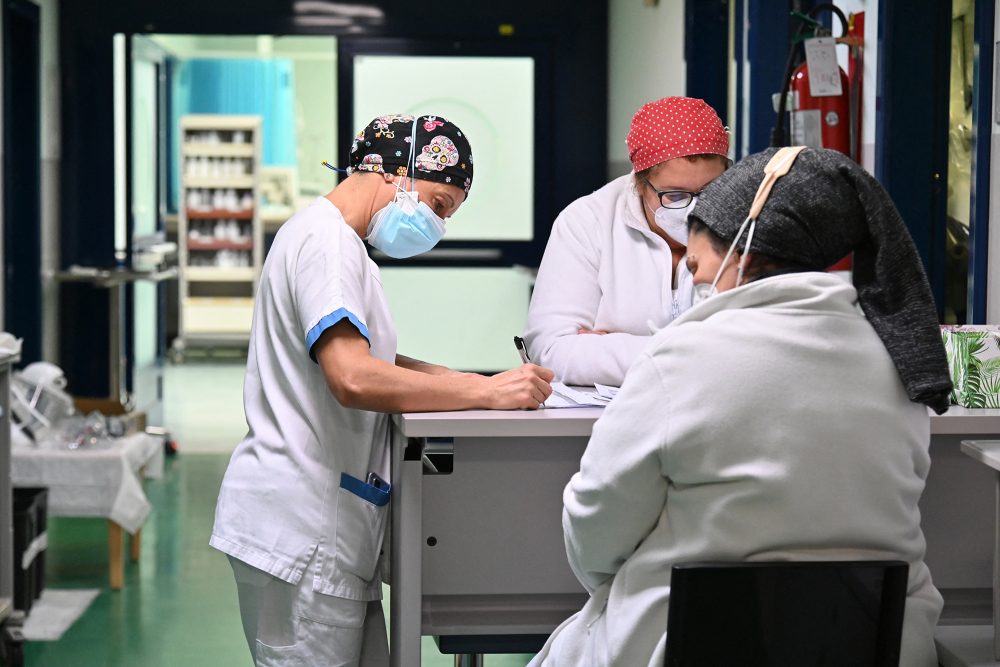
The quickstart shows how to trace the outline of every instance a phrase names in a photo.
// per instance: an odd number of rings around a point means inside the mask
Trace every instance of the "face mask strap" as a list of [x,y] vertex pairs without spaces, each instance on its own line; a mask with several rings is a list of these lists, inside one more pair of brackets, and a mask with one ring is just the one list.
[[734,240],[728,250],[722,261],[711,286],[714,290],[725,268],[726,264],[732,256],[739,241],[747,227],[751,222],[751,218],[747,217],[741,225]]
[[405,179],[410,178],[410,192],[415,192],[415,179],[413,175],[415,170],[415,148],[417,128],[417,123],[420,117],[415,115],[413,124],[411,128],[411,134],[410,147],[407,162],[407,176],[400,177],[400,181],[396,183],[397,194],[401,191],[406,191],[405,184]]
[[644,197],[640,196],[640,199],[645,207],[654,218],[655,220],[656,211],[648,206],[648,204],[645,200]]
[[781,177],[787,174],[798,156],[806,147],[802,146],[783,147],[773,155],[764,168],[765,176],[758,189],[750,209],[748,217],[756,219],[759,215],[766,201],[775,182]]
[[407,166],[407,172],[411,182],[411,192],[415,190],[415,180],[414,176],[415,172],[415,152],[417,129],[417,124],[420,117],[415,115],[411,131],[411,138]]
[[756,225],[756,219],[752,219],[749,229],[745,249],[741,256],[739,264],[736,286],[742,285],[744,272],[748,257]]

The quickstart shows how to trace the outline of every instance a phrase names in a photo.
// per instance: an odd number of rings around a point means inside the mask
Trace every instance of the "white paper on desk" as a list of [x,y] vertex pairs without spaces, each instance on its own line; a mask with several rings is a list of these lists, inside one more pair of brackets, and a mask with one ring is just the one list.
[[573,389],[560,382],[551,382],[553,393],[545,402],[544,407],[549,408],[599,407],[607,406],[608,399],[603,398],[595,393]]
[[543,407],[547,409],[570,408],[585,407],[578,404],[571,400],[564,397],[557,393],[553,392],[543,404]]
[[609,401],[615,398],[620,389],[619,387],[616,387],[595,383],[595,387],[599,396],[603,397]]

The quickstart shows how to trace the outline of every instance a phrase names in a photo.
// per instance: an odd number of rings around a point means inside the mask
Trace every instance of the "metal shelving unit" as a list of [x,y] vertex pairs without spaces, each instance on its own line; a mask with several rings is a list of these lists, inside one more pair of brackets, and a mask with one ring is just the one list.
[[[171,350],[173,360],[181,361],[188,346],[206,347],[247,344],[252,320],[253,302],[263,262],[264,236],[258,207],[262,133],[262,118],[257,116],[217,115],[188,115],[181,118],[181,184],[178,221],[179,295],[179,329]],[[221,202],[218,193],[230,194],[228,205]],[[237,234],[218,233],[220,226]],[[240,204],[234,206],[233,196]]]

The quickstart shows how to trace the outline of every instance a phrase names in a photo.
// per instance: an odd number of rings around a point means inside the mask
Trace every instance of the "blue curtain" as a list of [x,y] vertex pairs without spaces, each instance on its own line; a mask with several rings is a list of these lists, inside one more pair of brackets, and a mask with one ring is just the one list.
[[[263,134],[262,153],[263,165],[297,166],[294,79],[293,61],[278,59],[192,59],[179,63],[175,70],[172,101],[173,128],[179,128],[180,117],[186,114],[227,114],[258,115],[262,117]],[[172,134],[172,152],[175,158],[174,165],[180,165],[180,133],[176,130]],[[172,195],[169,202],[175,203],[179,187],[179,171],[175,168],[171,175]]]

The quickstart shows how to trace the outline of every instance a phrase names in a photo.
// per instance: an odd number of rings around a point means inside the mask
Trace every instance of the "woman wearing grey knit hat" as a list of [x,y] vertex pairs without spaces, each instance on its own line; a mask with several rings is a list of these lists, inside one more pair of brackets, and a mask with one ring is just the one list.
[[[870,175],[838,152],[797,148],[753,154],[708,185],[689,217],[688,262],[700,301],[657,335],[628,373],[620,392],[596,424],[579,470],[564,492],[564,530],[570,563],[592,596],[584,609],[557,629],[533,665],[603,664],[616,665],[663,665],[672,564],[700,560],[905,560],[910,567],[899,663],[912,667],[937,666],[933,632],[943,603],[926,565],[918,504],[929,468],[929,407],[943,412],[951,386],[930,291],[911,239],[888,195]],[[853,285],[823,269],[853,251]]]

